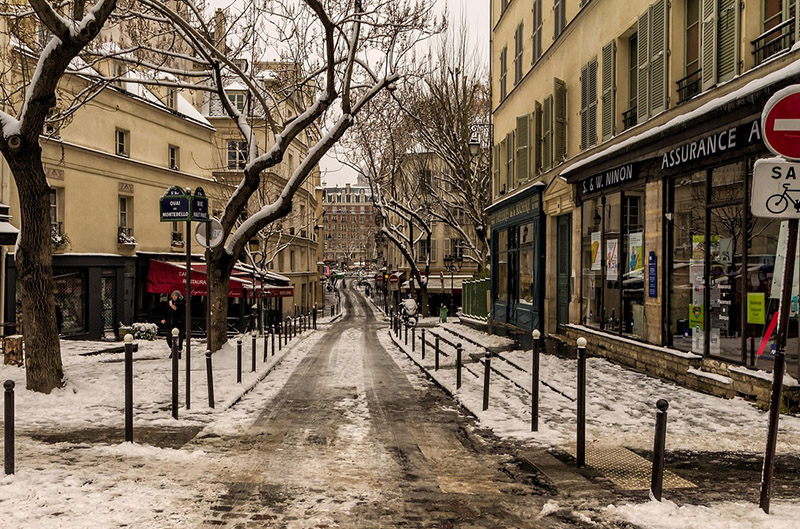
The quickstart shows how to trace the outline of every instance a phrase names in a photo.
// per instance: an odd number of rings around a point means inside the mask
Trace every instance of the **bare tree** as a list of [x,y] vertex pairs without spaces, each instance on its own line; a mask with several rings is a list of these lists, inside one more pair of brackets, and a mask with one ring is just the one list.
[[88,8],[84,0],[69,2],[49,2],[45,0],[30,0],[27,5],[6,5],[7,12],[3,14],[7,30],[6,38],[11,52],[5,54],[7,68],[2,74],[3,109],[0,113],[0,150],[9,166],[19,194],[21,229],[15,254],[22,309],[25,320],[26,372],[26,385],[29,390],[47,393],[61,385],[63,376],[53,290],[49,208],[50,187],[45,177],[40,140],[45,122],[56,106],[59,83],[72,62],[89,43],[98,35],[116,7],[116,0],[98,0]]

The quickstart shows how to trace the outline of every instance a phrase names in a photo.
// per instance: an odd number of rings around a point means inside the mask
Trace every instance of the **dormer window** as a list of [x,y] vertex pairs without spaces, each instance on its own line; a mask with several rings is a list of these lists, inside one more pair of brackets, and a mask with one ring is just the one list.
[[176,89],[172,88],[167,88],[167,91],[165,100],[165,104],[169,109],[176,110]]
[[245,93],[241,92],[228,92],[227,96],[231,105],[235,108],[240,112],[244,112],[245,108],[245,99],[246,101]]

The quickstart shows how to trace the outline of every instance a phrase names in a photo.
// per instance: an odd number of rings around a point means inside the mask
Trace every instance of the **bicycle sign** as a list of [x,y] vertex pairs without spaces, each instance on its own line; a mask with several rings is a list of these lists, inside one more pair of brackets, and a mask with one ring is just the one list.
[[793,219],[800,219],[800,164],[774,159],[765,159],[756,161],[754,169],[751,199],[751,211],[754,216],[759,217]]

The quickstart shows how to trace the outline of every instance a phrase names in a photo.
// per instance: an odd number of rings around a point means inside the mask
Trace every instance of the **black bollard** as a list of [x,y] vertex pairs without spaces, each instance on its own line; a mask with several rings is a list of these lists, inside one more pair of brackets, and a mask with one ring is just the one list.
[[133,336],[127,333],[124,338],[125,346],[124,344],[125,384],[125,442],[133,442],[133,351]]
[[[277,328],[278,340],[278,350],[282,350],[281,328],[281,324],[280,321],[276,327]],[[273,347],[273,351],[274,353],[274,349]]]
[[437,334],[437,336],[435,336],[435,363],[434,367],[435,371],[438,371],[439,367],[440,351],[440,338]]
[[460,389],[462,380],[461,376],[462,354],[462,344],[458,343],[456,347],[456,389]]
[[484,366],[485,364],[484,375],[483,400],[483,411],[488,410],[489,404],[489,396],[490,376],[491,354],[488,350],[485,354],[485,359]]
[[577,464],[578,468],[585,468],[585,440],[586,392],[586,355],[585,351],[586,343],[586,338],[580,337],[577,341],[577,365],[578,369],[577,394],[577,444],[576,448]]
[[415,336],[415,327],[412,327],[412,352],[416,351],[415,350],[415,341],[416,343]]
[[251,335],[251,372],[256,372],[256,363],[257,341],[257,335],[254,330]]
[[237,383],[242,383],[242,339],[238,337],[237,342],[237,364],[236,377]]
[[532,351],[532,368],[531,372],[532,386],[532,399],[531,403],[532,409],[531,431],[538,432],[539,408],[539,346],[540,332],[538,329],[534,329],[532,333],[533,342]]
[[4,397],[4,466],[6,475],[15,473],[15,442],[14,435],[15,411],[14,392],[15,382],[7,379],[4,383],[5,392]]
[[422,329],[421,330],[421,359],[423,360],[425,359],[426,341],[426,335],[425,337],[426,332],[424,328]]
[[330,316],[330,318],[333,318],[334,314],[334,307],[335,306],[331,305]]
[[759,506],[767,514],[769,514],[772,486],[780,410],[782,386],[785,368],[785,357],[784,352],[780,351],[775,353],[774,361],[773,378],[768,424],[767,443],[762,471],[762,477]]
[[313,329],[316,330],[317,328],[317,307],[315,303],[314,306],[312,316],[312,321]]
[[656,500],[661,501],[662,497],[662,490],[664,467],[667,418],[668,401],[664,399],[659,399],[656,404],[657,410],[654,442],[653,461],[651,483],[651,494]]
[[271,346],[272,356],[276,355],[275,354],[275,326],[271,326],[270,329],[271,342]]
[[178,419],[178,383],[179,371],[178,348],[178,340],[179,332],[177,328],[173,328],[172,331],[172,403],[171,401],[172,409],[172,415],[174,419]]
[[268,359],[268,333],[266,327],[264,327],[263,334],[263,362],[266,363]]
[[213,381],[212,358],[212,354],[210,350],[206,350],[205,354],[206,362],[207,380],[208,396],[209,408],[215,408],[214,397]]
[[404,345],[408,346],[408,325],[407,323],[403,326],[404,328]]

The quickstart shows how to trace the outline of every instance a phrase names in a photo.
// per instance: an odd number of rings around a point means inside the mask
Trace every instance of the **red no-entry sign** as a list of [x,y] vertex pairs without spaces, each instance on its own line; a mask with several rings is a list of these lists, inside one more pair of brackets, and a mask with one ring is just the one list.
[[399,281],[399,277],[396,275],[392,274],[389,278],[389,283],[393,285],[397,284]]
[[774,94],[766,104],[762,113],[762,128],[765,145],[774,153],[792,160],[800,160],[800,85],[792,85]]

